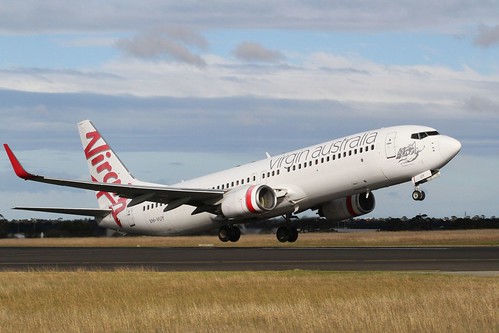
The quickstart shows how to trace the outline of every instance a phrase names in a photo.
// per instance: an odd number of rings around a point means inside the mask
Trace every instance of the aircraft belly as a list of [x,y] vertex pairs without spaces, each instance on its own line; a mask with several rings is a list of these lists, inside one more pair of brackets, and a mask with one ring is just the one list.
[[144,212],[141,206],[132,207],[133,213],[134,227],[127,226],[124,231],[132,233],[137,233],[149,235],[156,235],[167,236],[187,234],[211,230],[220,225],[212,220],[214,215],[205,213],[190,215],[196,207],[184,205],[170,211],[163,212],[164,206],[155,207],[149,210]]

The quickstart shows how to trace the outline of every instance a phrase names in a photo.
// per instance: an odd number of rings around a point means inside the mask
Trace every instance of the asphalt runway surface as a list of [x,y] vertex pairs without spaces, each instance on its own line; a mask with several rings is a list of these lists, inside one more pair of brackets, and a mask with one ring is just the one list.
[[112,270],[124,268],[142,268],[157,271],[246,271],[267,270],[272,271],[300,269],[305,270],[361,271],[446,271],[450,272],[483,271],[492,272],[499,271],[499,247],[469,247],[377,248],[227,248],[194,247],[192,248],[134,247],[108,247],[104,248],[84,247],[0,247],[0,270],[18,271],[52,269],[67,270],[85,269],[94,270]]

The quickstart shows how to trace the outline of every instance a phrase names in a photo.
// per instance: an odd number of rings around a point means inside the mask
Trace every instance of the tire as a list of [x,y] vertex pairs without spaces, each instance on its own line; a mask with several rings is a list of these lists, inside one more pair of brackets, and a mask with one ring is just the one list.
[[421,191],[421,196],[420,201],[423,201],[425,199],[425,195],[426,196],[424,191]]
[[230,227],[228,226],[223,226],[219,229],[218,236],[220,241],[224,242],[228,242],[230,239]]
[[416,190],[412,192],[412,199],[416,201],[420,201],[422,196],[422,192],[418,190]]
[[237,242],[240,238],[241,234],[240,229],[236,226],[231,226],[229,232],[229,238],[230,242]]
[[296,241],[298,238],[298,233],[297,229],[293,227],[289,227],[289,231],[288,242],[296,242]]
[[289,231],[287,227],[286,226],[282,226],[278,228],[276,232],[276,237],[279,242],[283,243],[288,241],[289,237]]

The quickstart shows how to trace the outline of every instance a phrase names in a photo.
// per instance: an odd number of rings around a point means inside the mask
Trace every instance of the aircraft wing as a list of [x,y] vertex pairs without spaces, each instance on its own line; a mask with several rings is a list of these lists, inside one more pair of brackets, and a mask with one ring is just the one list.
[[110,214],[113,211],[110,209],[88,208],[75,208],[53,207],[33,207],[19,206],[12,209],[21,210],[34,211],[54,213],[63,214],[77,215],[97,217],[104,217]]
[[16,157],[8,145],[3,144],[13,168],[17,176],[25,180],[33,181],[68,187],[105,192],[114,193],[121,197],[132,199],[128,206],[133,206],[146,201],[158,202],[170,205],[165,210],[173,209],[183,204],[187,204],[195,206],[205,206],[214,203],[223,197],[224,190],[179,188],[160,185],[138,185],[109,183],[53,178],[32,174],[26,171]]

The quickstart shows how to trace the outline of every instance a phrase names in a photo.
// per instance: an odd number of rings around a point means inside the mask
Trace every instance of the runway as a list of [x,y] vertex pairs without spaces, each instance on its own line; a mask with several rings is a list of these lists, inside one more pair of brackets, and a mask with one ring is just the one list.
[[113,270],[123,268],[143,268],[158,271],[234,271],[267,270],[273,271],[298,269],[305,270],[366,271],[499,271],[499,247],[464,247],[398,248],[245,248],[179,248],[145,247],[138,248],[126,247],[117,248],[113,247],[98,248],[90,247],[0,247],[0,270],[19,271],[46,269],[72,270],[79,269],[102,270]]

